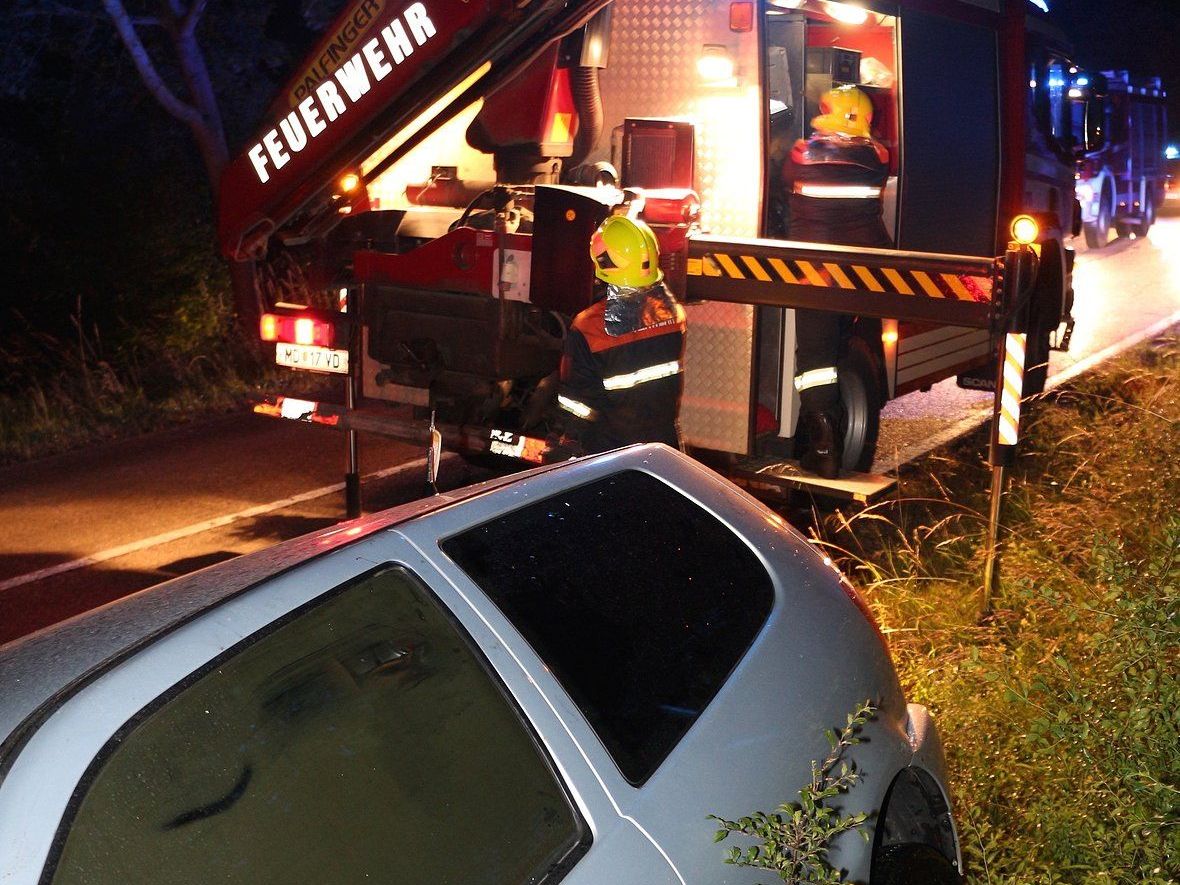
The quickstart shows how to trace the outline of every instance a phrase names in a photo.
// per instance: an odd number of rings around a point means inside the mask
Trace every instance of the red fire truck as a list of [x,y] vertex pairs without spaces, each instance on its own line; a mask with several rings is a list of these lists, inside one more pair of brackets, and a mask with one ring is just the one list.
[[[1167,170],[1164,159],[1167,140],[1166,94],[1158,77],[1135,79],[1126,71],[1108,71],[1097,74],[1076,71],[1070,82],[1068,94],[1073,116],[1072,128],[1082,135],[1076,190],[1087,246],[1100,249],[1108,243],[1112,230],[1120,237],[1145,236],[1155,220],[1156,213],[1166,197]],[[1050,103],[1043,109],[1054,117],[1066,110],[1065,89],[1067,71],[1060,68],[1050,72]]]
[[[1000,304],[1012,218],[1026,212],[1039,224],[1038,269],[1021,298],[1016,322],[1028,336],[1024,393],[1041,390],[1050,347],[1067,344],[1072,294],[1073,135],[1028,112],[1043,103],[1050,70],[1071,63],[1065,40],[1028,0],[769,0],[697,4],[587,1],[360,0],[343,13],[273,105],[267,123],[223,178],[219,237],[227,257],[256,263],[255,281],[267,304],[261,332],[283,366],[346,376],[344,403],[278,397],[258,407],[267,414],[335,425],[351,433],[349,477],[355,482],[357,429],[424,441],[432,422],[454,449],[536,461],[541,457],[564,329],[593,296],[589,236],[613,206],[629,200],[661,237],[665,275],[689,307],[682,431],[692,450],[746,475],[800,477],[780,464],[796,438],[795,308],[828,309],[849,317],[836,362],[845,409],[845,468],[863,471],[872,463],[880,410],[885,401],[956,375],[965,386],[994,388],[996,354],[1014,303]],[[788,113],[792,137],[806,137],[821,94],[838,84],[858,84],[873,100],[875,135],[890,152],[883,212],[895,249],[864,249],[792,242],[789,229],[772,231],[771,110]]]

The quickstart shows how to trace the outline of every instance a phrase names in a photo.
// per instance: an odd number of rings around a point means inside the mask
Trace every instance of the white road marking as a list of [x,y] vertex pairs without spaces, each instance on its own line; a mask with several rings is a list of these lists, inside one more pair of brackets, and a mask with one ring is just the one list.
[[[113,559],[225,526],[240,520],[255,517],[341,491],[346,485],[342,482],[315,489],[282,499],[259,505],[118,546],[89,555],[0,581],[0,592],[74,570],[91,566]],[[421,470],[425,481],[426,458],[420,458],[396,466],[373,472],[362,477],[362,482]],[[448,453],[443,460],[458,457]]]
[[[1093,368],[1099,364],[1180,323],[1180,309],[1148,327],[1126,337],[1052,375],[1046,383],[1047,389],[1051,389]],[[874,473],[887,473],[896,471],[902,465],[932,450],[955,440],[990,420],[992,416],[992,407],[975,412],[949,427],[908,448],[901,450],[891,458],[875,462],[871,468]]]

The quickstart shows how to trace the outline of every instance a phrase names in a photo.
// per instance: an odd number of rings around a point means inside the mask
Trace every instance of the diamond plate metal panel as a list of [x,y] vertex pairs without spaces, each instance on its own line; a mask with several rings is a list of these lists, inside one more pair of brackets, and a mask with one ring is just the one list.
[[[703,202],[702,227],[712,233],[755,237],[759,228],[762,169],[758,41],[757,31],[738,35],[728,30],[729,3],[710,0],[668,0],[664,2],[617,0],[613,5],[609,67],[601,74],[605,127],[591,159],[610,159],[612,132],[627,117],[652,117],[690,120],[696,128],[696,186]],[[689,307],[686,380],[681,419],[685,439],[691,445],[745,454],[749,441],[754,309],[746,305],[710,302]],[[706,44],[724,46],[736,64],[736,83],[722,87],[703,87],[698,78],[696,62]]]

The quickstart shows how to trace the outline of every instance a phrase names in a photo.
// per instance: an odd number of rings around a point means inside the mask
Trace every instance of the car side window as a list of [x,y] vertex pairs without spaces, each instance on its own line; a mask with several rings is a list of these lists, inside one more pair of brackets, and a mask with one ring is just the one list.
[[310,606],[263,635],[250,638],[127,725],[93,766],[72,805],[77,811],[64,824],[51,881],[57,885],[112,883],[406,882],[527,883],[556,881],[590,837],[527,726],[453,621],[420,580],[403,568],[385,566]]
[[629,782],[638,786],[651,776],[714,697],[766,621],[774,601],[771,576],[751,548],[714,516],[649,473],[626,471],[522,508],[442,542],[442,549],[490,596],[564,685]]

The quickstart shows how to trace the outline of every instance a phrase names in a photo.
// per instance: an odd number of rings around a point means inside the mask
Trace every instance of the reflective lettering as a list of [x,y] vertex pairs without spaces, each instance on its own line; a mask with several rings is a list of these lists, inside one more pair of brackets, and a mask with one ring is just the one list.
[[433,36],[436,32],[435,28],[428,16],[425,7],[420,1],[408,7],[402,14],[405,19],[418,45],[423,45],[429,37]]
[[263,152],[263,148],[261,144],[255,144],[249,151],[248,155],[255,169],[261,183],[266,183],[270,177],[266,169],[267,160]]
[[393,67],[386,62],[383,54],[378,47],[378,39],[374,38],[365,44],[362,50],[376,81],[380,81],[393,71]]
[[312,138],[316,137],[326,129],[326,125],[320,118],[318,109],[313,105],[314,99],[311,95],[300,102],[298,109],[306,125],[306,129]]
[[273,162],[276,171],[282,168],[289,161],[290,157],[285,151],[283,146],[278,139],[278,131],[272,128],[263,138],[263,144],[266,148]]
[[343,87],[351,102],[356,102],[370,90],[370,83],[367,72],[359,54],[346,61],[335,73],[335,77]]
[[316,88],[316,94],[327,118],[327,122],[332,122],[346,110],[346,106],[334,82],[327,79]]
[[[361,39],[364,30],[384,5],[382,0],[360,0],[351,17],[325,47],[320,57],[304,74],[291,95],[301,97],[295,109],[290,111],[248,151],[248,157],[261,183],[267,183],[276,171],[282,168],[313,139],[324,133],[332,123],[370,92],[374,83],[378,83],[394,72],[394,65],[402,63],[437,32],[423,2],[413,3],[381,30],[379,37],[371,38],[329,75],[330,66]],[[315,86],[315,80],[322,76],[323,80]]]
[[308,138],[296,112],[292,111],[287,117],[280,121],[280,129],[291,152],[296,153],[300,151],[306,146]]
[[395,19],[387,26],[382,29],[381,35],[395,63],[400,64],[413,52],[413,46],[400,20]]

